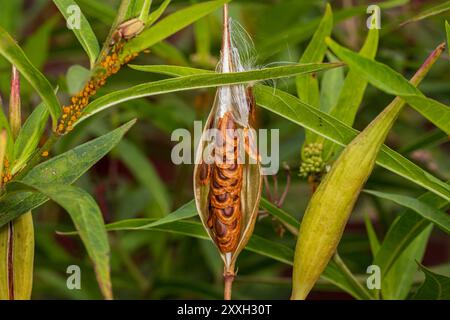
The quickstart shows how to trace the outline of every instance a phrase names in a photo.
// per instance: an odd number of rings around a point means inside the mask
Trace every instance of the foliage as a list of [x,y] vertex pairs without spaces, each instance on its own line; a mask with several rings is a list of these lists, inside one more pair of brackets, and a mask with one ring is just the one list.
[[[437,46],[450,38],[449,1],[381,1],[382,29],[366,29],[366,3],[348,7],[335,2],[285,0],[256,2],[235,0],[192,1],[80,0],[30,1],[25,10],[20,1],[0,0],[0,91],[4,102],[16,91],[10,88],[9,71],[14,64],[21,76],[20,105],[24,120],[16,137],[6,102],[0,110],[0,226],[17,225],[17,230],[34,230],[35,254],[32,298],[107,299],[221,298],[221,261],[201,224],[193,202],[192,165],[176,165],[171,162],[172,131],[181,128],[197,135],[194,120],[206,119],[217,87],[242,83],[253,88],[257,104],[257,127],[280,129],[280,163],[284,163],[288,174],[277,173],[272,184],[266,181],[255,231],[236,263],[239,270],[234,289],[234,298],[287,298],[300,277],[288,278],[292,268],[300,225],[305,222],[299,238],[308,237],[309,244],[318,240],[317,231],[329,221],[328,231],[337,230],[331,242],[322,234],[327,250],[326,259],[311,266],[321,277],[310,282],[313,296],[325,299],[330,291],[358,299],[449,299],[449,262],[442,253],[449,247],[450,219],[447,211],[450,198],[448,136],[450,129],[448,54],[437,55],[419,79],[408,80]],[[214,71],[221,44],[221,7],[229,2],[231,13],[253,37],[257,57],[248,57],[262,65],[243,72],[224,74]],[[82,290],[66,290],[66,267],[76,264],[82,268]],[[370,290],[366,287],[367,265],[379,265],[382,277],[382,290]],[[297,173],[302,162],[308,162],[308,149],[320,145],[313,155],[321,160],[315,171]],[[121,37],[125,21],[138,17],[145,23],[130,39]],[[72,18],[67,8],[76,4],[81,8],[81,28],[69,30],[65,23]],[[14,262],[22,275],[31,274],[28,250],[25,262]],[[315,210],[315,206],[349,198],[343,210],[338,205]],[[0,230],[0,256],[7,252],[5,232]],[[29,292],[31,284],[25,277],[14,279]],[[3,277],[8,271],[0,264],[0,290],[5,289]],[[346,188],[363,169],[353,189]],[[30,210],[33,218],[21,229],[20,219],[30,219]],[[298,247],[306,255],[312,246]],[[383,109],[394,98],[393,106]]]

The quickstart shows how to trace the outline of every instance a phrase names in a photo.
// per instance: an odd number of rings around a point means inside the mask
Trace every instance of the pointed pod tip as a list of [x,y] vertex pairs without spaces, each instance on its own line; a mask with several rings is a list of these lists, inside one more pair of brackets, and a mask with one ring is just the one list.
[[223,28],[222,51],[221,49],[222,57],[222,72],[225,73],[232,72],[232,50],[231,35],[230,20],[228,10],[228,5],[224,3],[223,12]]

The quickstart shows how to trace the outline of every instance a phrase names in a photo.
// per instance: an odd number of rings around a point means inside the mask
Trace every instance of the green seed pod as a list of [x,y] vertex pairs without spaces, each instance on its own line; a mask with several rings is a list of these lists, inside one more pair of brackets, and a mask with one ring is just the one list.
[[0,300],[29,300],[31,297],[33,278],[34,248],[34,229],[31,211],[17,218],[13,221],[0,228]]
[[[366,127],[343,151],[321,183],[312,197],[307,208],[302,221],[296,246],[294,262],[292,299],[305,299],[335,252],[343,232],[360,192],[373,169],[379,151],[387,135],[405,103],[401,99],[397,98]],[[441,45],[435,50],[416,74],[410,82],[417,86],[427,72],[443,51],[445,46]],[[332,49],[337,52],[340,47],[332,42]]]

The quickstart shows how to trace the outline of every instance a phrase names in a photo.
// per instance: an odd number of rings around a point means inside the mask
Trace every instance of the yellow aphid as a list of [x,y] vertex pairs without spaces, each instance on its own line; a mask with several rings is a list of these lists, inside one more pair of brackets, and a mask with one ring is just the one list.
[[43,157],[48,157],[49,153],[48,151],[43,151],[41,155]]

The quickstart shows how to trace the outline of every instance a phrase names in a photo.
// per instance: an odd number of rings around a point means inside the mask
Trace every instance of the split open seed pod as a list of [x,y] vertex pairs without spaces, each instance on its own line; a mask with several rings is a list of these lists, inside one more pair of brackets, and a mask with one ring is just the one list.
[[[241,85],[218,87],[212,109],[207,119],[201,139],[196,150],[196,157],[194,173],[194,187],[196,206],[204,227],[218,249],[224,263],[224,275],[233,276],[235,263],[238,256],[247,243],[253,231],[258,211],[262,184],[262,178],[259,158],[256,148],[256,135],[251,125],[252,113],[255,103],[251,88]],[[222,51],[218,71],[224,73],[244,71],[237,47],[233,43],[226,5],[224,11],[224,29]]]

